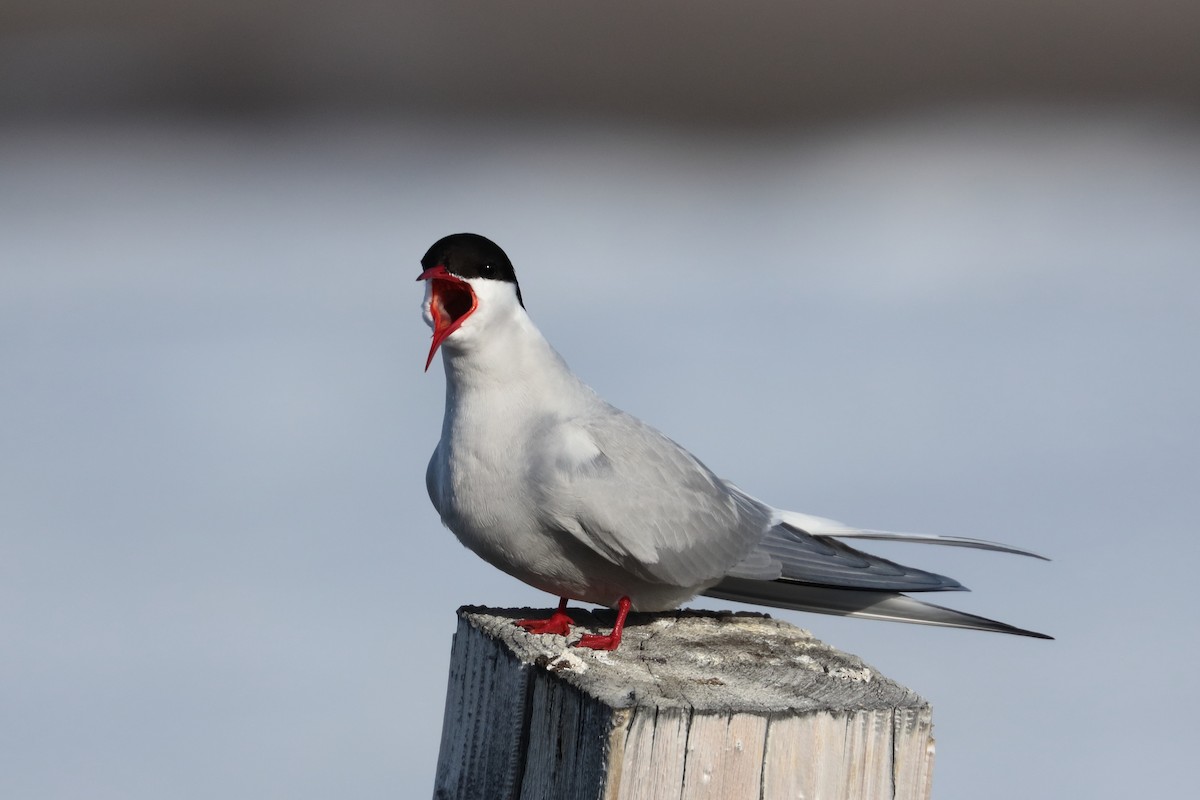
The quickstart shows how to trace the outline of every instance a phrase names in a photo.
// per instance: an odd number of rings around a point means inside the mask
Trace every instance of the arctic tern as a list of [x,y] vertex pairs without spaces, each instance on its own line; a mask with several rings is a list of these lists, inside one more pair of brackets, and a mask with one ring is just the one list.
[[576,645],[605,651],[618,647],[628,612],[670,610],[698,595],[804,611],[1049,637],[992,620],[917,601],[901,592],[963,590],[956,580],[871,555],[844,544],[843,539],[885,539],[979,548],[1043,558],[1016,548],[975,539],[862,530],[816,516],[773,508],[713,473],[692,454],[644,422],[608,404],[572,372],[527,315],[514,269],[504,250],[482,235],[462,233],[441,238],[422,257],[423,317],[434,331],[425,369],[441,349],[447,392],[441,436],[426,470],[427,491],[443,522],[465,546],[502,571],[561,599],[549,619],[519,621],[530,632],[569,635],[568,599],[616,608],[617,617],[611,634],[584,636]]

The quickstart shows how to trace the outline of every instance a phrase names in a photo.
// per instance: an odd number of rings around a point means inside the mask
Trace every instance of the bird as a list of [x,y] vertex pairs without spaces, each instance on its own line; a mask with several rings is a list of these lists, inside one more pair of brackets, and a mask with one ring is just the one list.
[[668,612],[700,595],[785,609],[1000,632],[1049,639],[1047,635],[910,598],[906,593],[965,590],[955,579],[880,558],[845,544],[845,540],[892,540],[977,548],[1043,558],[1029,551],[979,539],[858,529],[826,518],[772,507],[719,476],[686,449],[641,420],[609,404],[572,372],[528,316],[512,261],[494,241],[475,233],[457,233],[440,238],[424,254],[418,279],[426,285],[421,314],[433,333],[424,371],[441,351],[445,376],[445,407],[440,437],[426,469],[426,490],[443,524],[471,551],[507,574],[560,599],[549,618],[517,621],[529,633],[569,636],[574,623],[567,608],[570,600],[617,609],[612,632],[584,635],[574,646],[602,651],[618,648],[629,611]]

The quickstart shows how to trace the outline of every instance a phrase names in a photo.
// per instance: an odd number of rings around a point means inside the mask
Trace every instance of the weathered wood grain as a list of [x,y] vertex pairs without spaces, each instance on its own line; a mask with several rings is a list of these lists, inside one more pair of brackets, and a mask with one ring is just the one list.
[[[929,797],[933,752],[931,708],[920,696],[884,677],[856,657],[831,648],[801,629],[763,615],[681,611],[667,614],[631,615],[620,649],[610,653],[571,648],[565,637],[531,635],[513,624],[515,619],[544,612],[464,607],[459,610],[434,796],[440,800],[785,800],[918,800]],[[611,625],[611,618],[571,609],[583,629],[594,633]]]

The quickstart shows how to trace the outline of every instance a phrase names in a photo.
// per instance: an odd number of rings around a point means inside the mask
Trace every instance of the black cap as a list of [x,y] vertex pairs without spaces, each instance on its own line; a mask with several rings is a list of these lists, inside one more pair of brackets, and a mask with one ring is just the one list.
[[463,279],[483,278],[513,283],[519,301],[523,308],[523,302],[515,271],[508,257],[500,247],[485,237],[472,233],[459,233],[446,236],[434,243],[421,260],[423,271],[441,265],[450,273]]

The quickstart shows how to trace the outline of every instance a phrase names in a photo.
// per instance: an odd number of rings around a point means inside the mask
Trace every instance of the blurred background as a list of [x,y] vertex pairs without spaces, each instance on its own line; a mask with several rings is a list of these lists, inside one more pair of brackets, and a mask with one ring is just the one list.
[[872,546],[876,552],[959,578],[975,591],[934,600],[1058,636],[1054,642],[780,612],[926,696],[936,710],[935,798],[1172,796],[1190,784],[1200,692],[1192,678],[1200,399],[1200,10],[1174,2],[554,2],[464,3],[7,0],[0,12],[0,797],[11,798],[385,798],[430,796],[456,606],[551,606],[550,599],[485,566],[442,528],[424,493],[424,466],[439,434],[444,391],[440,363],[421,373],[430,335],[419,317],[418,259],[439,236],[469,229],[496,239],[515,261],[529,312],[574,368],[610,400],[651,422],[765,501],[869,527],[993,538],[1046,553],[1052,563],[953,549]]

